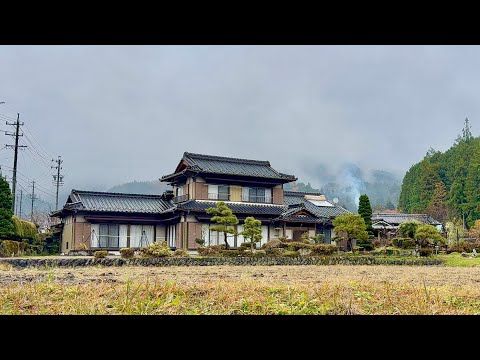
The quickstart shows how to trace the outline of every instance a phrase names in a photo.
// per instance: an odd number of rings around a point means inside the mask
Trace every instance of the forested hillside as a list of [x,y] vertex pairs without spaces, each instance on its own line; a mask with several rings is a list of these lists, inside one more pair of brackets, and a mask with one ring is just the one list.
[[480,137],[473,137],[471,131],[468,119],[466,119],[462,135],[458,136],[453,146],[444,153],[430,149],[422,161],[412,166],[405,175],[402,184],[399,202],[399,208],[403,211],[411,213],[429,213],[440,221],[454,217],[464,217],[467,224],[472,225],[476,219],[480,219]]

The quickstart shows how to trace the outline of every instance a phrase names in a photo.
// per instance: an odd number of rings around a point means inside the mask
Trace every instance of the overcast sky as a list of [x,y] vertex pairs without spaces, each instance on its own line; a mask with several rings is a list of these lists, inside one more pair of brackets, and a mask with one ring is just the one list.
[[[29,139],[37,147],[22,151],[18,170],[27,178],[43,178],[43,186],[53,192],[46,162],[38,162],[37,155],[45,158],[60,155],[64,158],[65,188],[87,188],[94,185],[109,186],[133,180],[153,180],[173,171],[184,151],[267,160],[278,170],[296,175],[305,180],[315,180],[310,170],[320,163],[334,167],[346,161],[356,163],[365,168],[392,170],[401,174],[424,156],[430,146],[445,151],[461,131],[466,116],[471,120],[473,134],[478,137],[480,125],[480,48],[476,46],[0,46],[0,100],[7,103],[0,106],[2,125],[6,117],[15,117],[17,111],[30,130]],[[0,164],[12,167],[13,150],[1,149]],[[9,137],[1,135],[1,146],[14,143]],[[1,125],[0,129],[11,131],[11,126]]]

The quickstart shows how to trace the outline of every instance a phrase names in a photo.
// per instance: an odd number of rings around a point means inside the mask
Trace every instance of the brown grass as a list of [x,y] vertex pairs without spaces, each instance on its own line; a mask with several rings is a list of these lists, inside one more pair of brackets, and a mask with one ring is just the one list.
[[33,269],[16,270],[9,268],[0,268],[0,314],[480,314],[480,269],[454,267],[366,266],[229,266],[144,268],[146,267],[117,267],[37,270]]

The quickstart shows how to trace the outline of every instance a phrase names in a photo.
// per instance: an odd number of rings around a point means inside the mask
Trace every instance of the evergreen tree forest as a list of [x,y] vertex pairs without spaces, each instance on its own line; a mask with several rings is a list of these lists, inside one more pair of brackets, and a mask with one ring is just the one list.
[[480,137],[473,137],[468,118],[467,118],[461,135],[457,137],[453,146],[443,153],[430,148],[423,160],[411,167],[404,176],[398,206],[400,210],[409,213],[427,213],[443,223],[448,219],[464,217],[468,226],[472,226],[476,220],[480,218]]

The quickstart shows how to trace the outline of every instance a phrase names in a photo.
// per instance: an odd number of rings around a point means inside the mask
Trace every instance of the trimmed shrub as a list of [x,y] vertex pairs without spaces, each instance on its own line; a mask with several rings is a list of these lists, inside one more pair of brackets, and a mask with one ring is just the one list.
[[269,256],[275,257],[276,256],[280,256],[287,250],[284,248],[267,248],[269,249],[265,249],[266,255]]
[[204,246],[205,243],[205,239],[200,238],[196,238],[195,241],[199,246]]
[[38,240],[38,233],[36,225],[33,223],[19,218],[13,215],[12,220],[14,225],[14,229],[15,235],[20,239]]
[[200,247],[196,249],[201,256],[220,255],[222,250],[225,250],[225,246],[224,244],[222,245],[214,245],[206,247]]
[[287,250],[290,251],[297,251],[300,249],[312,249],[315,245],[307,243],[299,242],[291,242],[287,243]]
[[469,242],[464,241],[457,243],[451,244],[448,248],[447,253],[456,252],[460,253],[463,252],[470,252],[474,249],[478,252],[480,252],[480,242]]
[[246,256],[247,251],[231,250],[221,250],[221,255],[224,257],[235,257]]
[[0,257],[9,257],[23,255],[29,245],[26,243],[10,240],[3,240],[0,245]]
[[168,257],[173,256],[173,252],[168,245],[166,241],[161,241],[163,242],[157,242],[149,244],[148,246],[140,249],[141,254],[145,257],[153,257],[157,258],[162,257]]
[[253,257],[257,258],[260,257],[265,257],[266,255],[266,251],[264,250],[258,250],[252,253],[250,253],[250,256]]
[[246,250],[246,249],[250,249],[251,247],[251,243],[249,242],[244,242],[240,244],[239,249]]
[[300,253],[297,251],[292,251],[288,250],[281,254],[283,255],[280,256],[287,257],[296,257],[300,256]]
[[396,247],[405,249],[414,248],[415,246],[415,240],[410,238],[395,238],[393,239],[392,240],[392,245]]
[[330,255],[337,251],[337,246],[330,244],[317,244],[319,245],[315,245],[311,248],[312,252],[311,255]]
[[176,249],[173,254],[174,257],[189,257],[189,252],[184,249]]
[[356,245],[357,243],[357,246],[367,251],[369,251],[373,250],[374,247],[372,241],[370,240],[364,240],[358,239]]
[[98,250],[100,251],[95,251],[94,256],[94,257],[98,259],[103,258],[104,258],[108,255],[108,251],[104,250]]
[[285,243],[284,245],[280,240],[276,239],[273,239],[263,244],[261,248],[265,250],[270,249],[276,248],[280,248],[285,247]]
[[418,251],[420,256],[422,257],[431,256],[433,252],[433,249],[431,248],[420,248]]
[[120,249],[121,258],[133,258],[135,254],[135,250],[132,248],[124,248]]
[[325,237],[325,235],[323,234],[319,234],[315,235],[315,236],[311,238],[314,242],[316,244],[323,244]]

